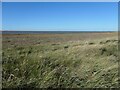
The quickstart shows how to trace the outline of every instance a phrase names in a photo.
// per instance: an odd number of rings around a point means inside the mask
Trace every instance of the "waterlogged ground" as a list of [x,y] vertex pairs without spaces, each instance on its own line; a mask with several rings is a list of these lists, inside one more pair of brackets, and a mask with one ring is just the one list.
[[110,87],[118,87],[118,44],[120,41],[118,41],[117,37],[117,33],[75,33],[71,34],[67,33],[68,34],[29,34],[24,35],[19,34],[15,35],[3,35],[3,51],[2,53],[3,59],[2,63],[3,67],[3,83],[3,88],[24,87],[46,88],[57,88],[61,87],[66,88],[92,88],[97,87],[101,88]]

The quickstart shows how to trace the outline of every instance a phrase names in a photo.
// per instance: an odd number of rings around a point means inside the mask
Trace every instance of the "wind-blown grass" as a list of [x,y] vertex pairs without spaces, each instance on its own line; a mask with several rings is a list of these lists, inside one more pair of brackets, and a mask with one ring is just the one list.
[[118,87],[118,50],[117,45],[118,47],[118,42],[117,38],[111,37],[106,38],[108,39],[98,39],[92,40],[94,39],[83,41],[85,40],[79,41],[72,41],[53,43],[42,44],[26,45],[16,45],[16,46],[13,44],[7,48],[4,48],[2,53],[3,59],[2,63],[3,67],[3,88],[18,87],[23,87],[28,88],[26,87],[43,88],[83,88],[91,88],[100,87],[104,88],[109,87]]

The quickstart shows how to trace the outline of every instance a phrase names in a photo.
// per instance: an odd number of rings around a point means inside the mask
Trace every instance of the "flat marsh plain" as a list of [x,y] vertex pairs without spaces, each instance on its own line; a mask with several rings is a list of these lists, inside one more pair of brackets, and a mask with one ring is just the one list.
[[2,82],[3,88],[102,88],[113,87],[117,88],[118,86],[118,44],[119,42],[117,32],[94,32],[92,33],[63,33],[61,34],[57,33],[31,34],[3,34],[2,37],[3,40],[2,43],[3,48],[2,53],[2,65],[3,69],[2,74]]

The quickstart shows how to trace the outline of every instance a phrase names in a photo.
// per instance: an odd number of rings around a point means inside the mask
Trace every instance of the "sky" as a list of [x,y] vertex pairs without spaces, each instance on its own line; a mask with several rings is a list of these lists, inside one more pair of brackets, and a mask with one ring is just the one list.
[[21,31],[19,30],[26,31],[117,31],[118,25],[118,3],[116,2],[3,2],[2,5],[2,30],[10,30]]
[[2,3],[0,1],[0,32],[2,29]]

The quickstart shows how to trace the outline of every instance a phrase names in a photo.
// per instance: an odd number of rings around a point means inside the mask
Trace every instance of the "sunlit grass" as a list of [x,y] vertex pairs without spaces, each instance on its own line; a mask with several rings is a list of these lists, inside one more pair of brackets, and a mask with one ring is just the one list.
[[117,45],[119,41],[118,41],[116,37],[109,37],[106,39],[107,38],[98,39],[80,40],[75,41],[57,42],[44,44],[40,44],[28,45],[30,44],[24,45],[16,45],[15,47],[11,46],[8,46],[8,48],[4,48],[2,53],[3,57],[3,87],[5,88],[12,87],[25,87],[46,88],[53,88],[57,87],[74,88],[88,87],[86,88],[99,87],[103,87],[101,88],[110,87],[118,87],[118,55],[117,51],[118,51]]

